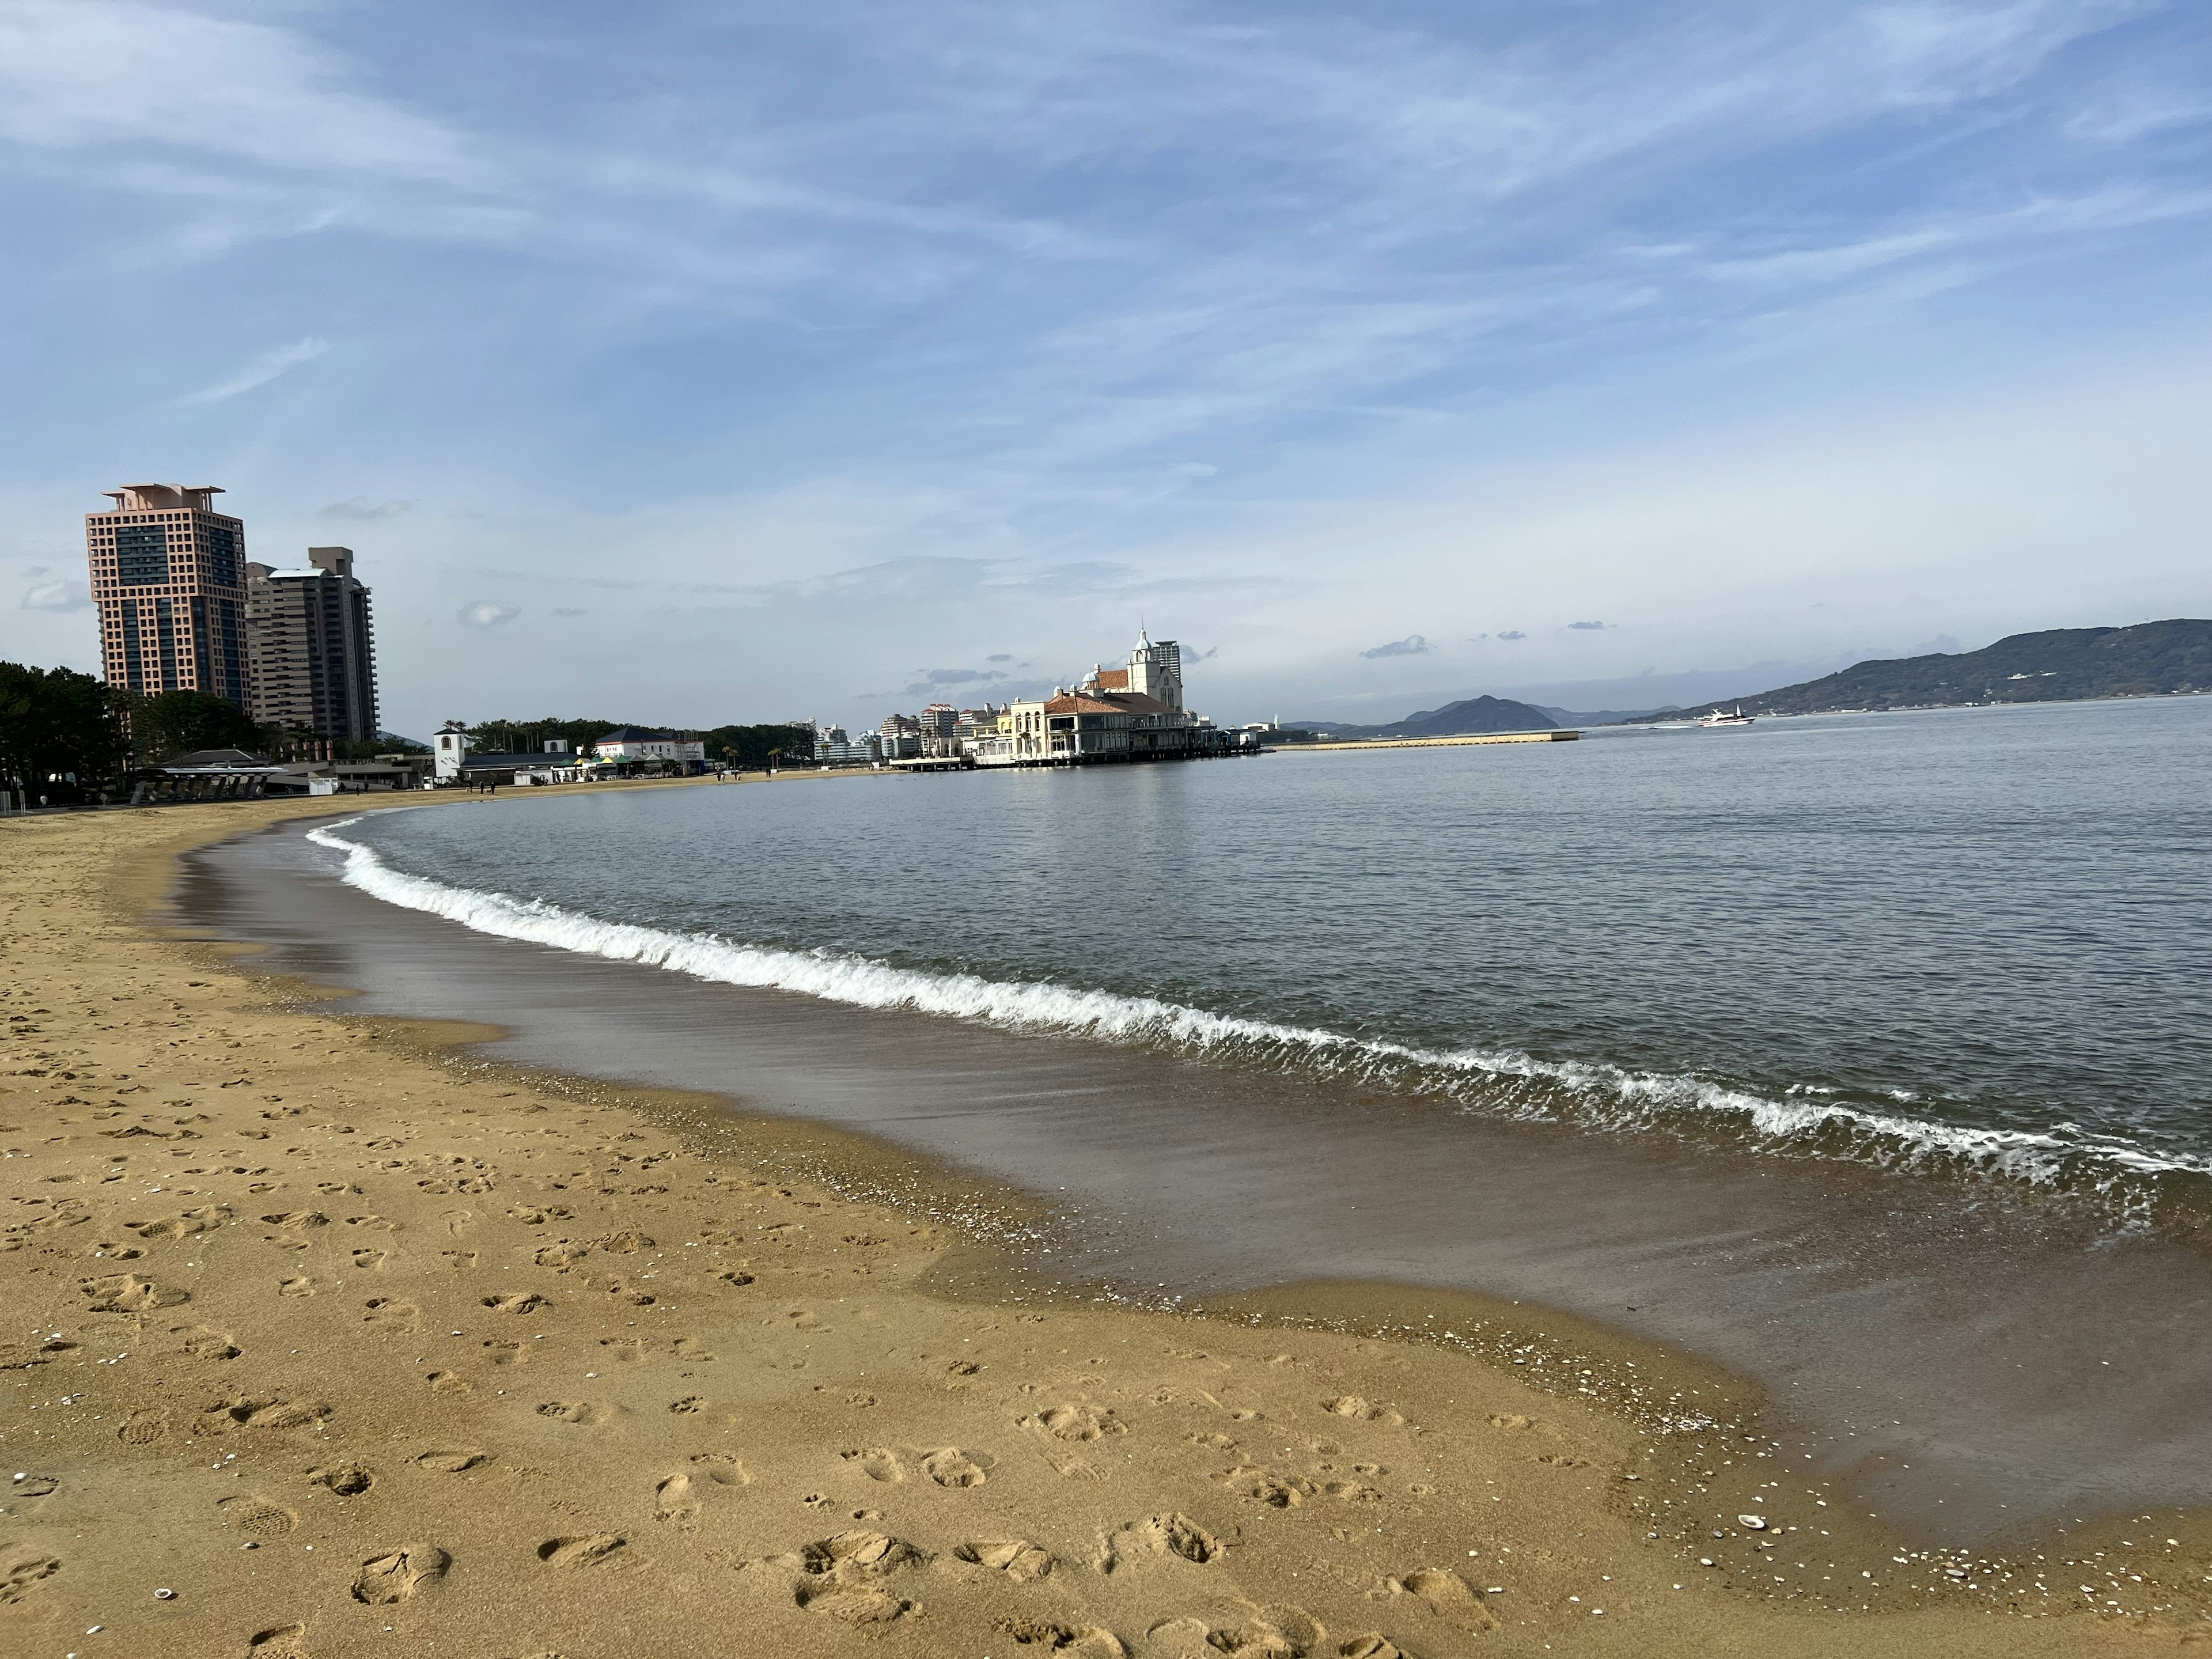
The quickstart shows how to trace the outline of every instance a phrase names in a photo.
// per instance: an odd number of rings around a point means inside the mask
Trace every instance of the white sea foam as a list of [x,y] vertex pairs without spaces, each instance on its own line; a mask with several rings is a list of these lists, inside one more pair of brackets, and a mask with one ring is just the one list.
[[1498,1115],[1573,1119],[1617,1128],[1656,1127],[1682,1118],[1740,1133],[1758,1147],[1818,1152],[1889,1166],[1963,1167],[2039,1184],[2125,1175],[2212,1174],[2212,1160],[2166,1156],[2063,1125],[2043,1132],[1949,1125],[1811,1098],[1829,1091],[1808,1086],[1776,1099],[1691,1076],[1634,1072],[1607,1064],[1543,1060],[1511,1049],[1431,1049],[1218,1013],[1146,997],[1051,984],[928,972],[824,950],[793,951],[604,920],[545,902],[456,886],[392,868],[374,849],[334,833],[358,818],[308,830],[306,839],[344,854],[342,880],[384,902],[441,917],[489,935],[678,972],[709,982],[786,992],[866,1008],[902,1010],[1243,1060],[1443,1097]]

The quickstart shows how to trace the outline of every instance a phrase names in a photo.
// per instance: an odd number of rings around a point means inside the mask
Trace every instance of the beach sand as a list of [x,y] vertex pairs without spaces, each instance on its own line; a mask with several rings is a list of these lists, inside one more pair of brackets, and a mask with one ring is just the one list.
[[2080,1567],[1983,1552],[1958,1578],[1748,1439],[1759,1402],[1711,1369],[1531,1310],[1371,1286],[1292,1287],[1194,1316],[1040,1297],[994,1240],[1022,1235],[1024,1202],[861,1140],[689,1098],[493,1068],[456,1046],[477,1032],[362,1020],[147,923],[184,848],[331,807],[298,801],[93,813],[0,823],[0,1022],[10,1032],[0,1068],[0,1655],[335,1656],[969,1655],[1938,1654],[2083,1655],[2206,1640],[2204,1528],[2186,1516],[2073,1535],[2075,1553],[2103,1549],[2094,1612]]

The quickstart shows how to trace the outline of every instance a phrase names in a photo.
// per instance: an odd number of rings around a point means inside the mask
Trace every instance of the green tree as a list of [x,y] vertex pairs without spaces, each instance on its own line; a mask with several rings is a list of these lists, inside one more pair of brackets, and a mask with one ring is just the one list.
[[740,769],[768,767],[773,756],[797,764],[811,760],[815,733],[805,726],[775,725],[732,726],[720,726],[702,734],[707,758]]
[[225,748],[258,750],[265,740],[261,728],[236,704],[206,691],[180,690],[158,693],[137,701],[130,709],[131,746],[137,760],[144,765],[195,750]]
[[61,667],[50,670],[0,661],[0,787],[24,790],[32,795],[76,795],[117,778],[125,747],[117,694],[94,677]]

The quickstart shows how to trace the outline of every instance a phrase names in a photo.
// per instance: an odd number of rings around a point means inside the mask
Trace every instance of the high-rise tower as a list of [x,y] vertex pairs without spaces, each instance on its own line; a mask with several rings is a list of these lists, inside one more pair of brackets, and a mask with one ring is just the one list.
[[282,571],[256,562],[246,565],[248,646],[247,708],[258,721],[328,738],[368,742],[378,737],[379,725],[369,590],[353,576],[353,552],[345,547],[309,548],[309,568]]
[[1180,712],[1183,707],[1179,644],[1176,641],[1152,641],[1147,633],[1140,630],[1139,639],[1130,657],[1126,689],[1148,696],[1170,709]]
[[118,505],[86,517],[91,585],[100,617],[103,666],[106,683],[146,695],[183,689],[210,692],[244,706],[246,699],[243,579],[244,543],[242,522],[215,510],[210,503],[219,487],[141,483],[106,492]]

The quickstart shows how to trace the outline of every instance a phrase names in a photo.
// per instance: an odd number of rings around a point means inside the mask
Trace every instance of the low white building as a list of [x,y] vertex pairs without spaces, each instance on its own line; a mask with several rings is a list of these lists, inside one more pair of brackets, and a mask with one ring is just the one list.
[[605,734],[593,745],[596,757],[601,763],[637,763],[657,762],[704,767],[705,758],[703,740],[679,738],[671,732],[625,726]]

